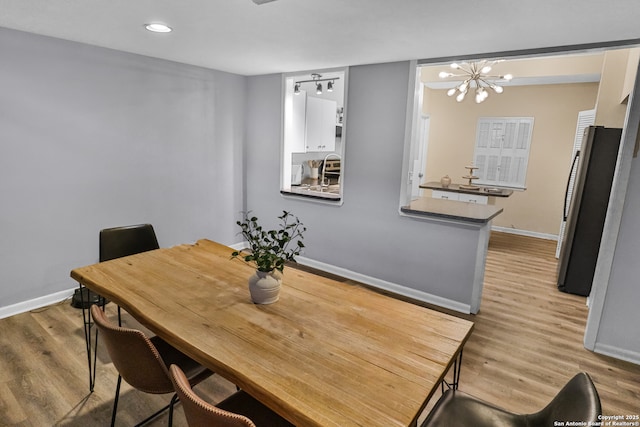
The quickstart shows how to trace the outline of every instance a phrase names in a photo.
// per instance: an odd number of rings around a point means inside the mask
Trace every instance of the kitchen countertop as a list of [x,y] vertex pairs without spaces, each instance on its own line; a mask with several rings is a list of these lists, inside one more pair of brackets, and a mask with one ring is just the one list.
[[304,186],[292,186],[289,190],[285,189],[281,190],[281,194],[287,195],[291,195],[293,194],[311,198],[338,201],[341,199],[340,189],[339,185],[323,186],[316,185],[314,186],[302,185]]
[[504,210],[497,206],[440,199],[436,199],[429,197],[423,197],[412,201],[408,206],[400,207],[403,213],[428,217],[476,223],[487,223]]
[[451,184],[447,187],[443,187],[441,183],[437,182],[428,182],[419,185],[420,188],[453,192],[469,194],[473,194],[489,196],[504,197],[508,197],[514,192],[512,190],[501,188],[478,186],[480,188],[478,190],[474,190],[464,189],[460,188],[460,184]]

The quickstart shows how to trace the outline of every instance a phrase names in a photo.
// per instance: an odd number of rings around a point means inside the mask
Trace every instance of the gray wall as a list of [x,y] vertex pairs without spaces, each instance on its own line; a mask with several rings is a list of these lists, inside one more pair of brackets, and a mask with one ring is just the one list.
[[290,210],[302,220],[308,228],[304,257],[375,278],[458,301],[470,301],[475,251],[478,236],[469,230],[423,222],[399,216],[398,209],[400,195],[406,112],[410,67],[409,61],[385,64],[351,67],[349,71],[345,151],[344,204],[340,207],[281,197],[279,193],[279,175],[281,135],[281,79],[279,75],[251,77],[248,84],[248,114],[246,166],[247,208],[270,225],[276,225],[275,217],[283,210]]
[[622,219],[614,256],[612,268],[597,335],[597,342],[596,349],[609,354],[619,354],[627,359],[640,363],[640,309],[640,288],[638,260],[640,249],[640,160],[636,158],[632,161],[627,195],[622,213]]
[[68,276],[72,268],[98,261],[98,230],[106,227],[147,222],[154,224],[161,247],[208,237],[229,244],[237,241],[234,220],[243,203],[242,148],[243,144],[246,78],[224,73],[0,28],[0,308],[77,286]]
[[[279,194],[281,77],[273,75],[247,78],[4,29],[0,29],[0,308],[74,287],[68,273],[72,268],[97,261],[97,235],[99,228],[150,221],[155,226],[162,247],[206,237],[230,244],[238,241],[234,220],[245,206],[267,221],[287,209],[300,216],[309,227],[305,257],[456,300],[467,299],[462,285],[471,282],[471,271],[452,267],[472,264],[474,260],[460,257],[458,251],[469,244],[462,231],[397,216],[400,184],[409,62],[351,67],[345,166],[345,202],[342,208],[282,198]],[[640,338],[636,330],[627,326],[640,323],[640,313],[633,304],[640,299],[640,288],[636,279],[640,270],[635,259],[640,241],[640,168],[635,161],[598,342],[635,355],[640,354]]]
[[[342,207],[331,206],[282,198],[279,194],[279,179],[281,76],[264,76],[248,78],[249,120],[247,131],[247,207],[267,222],[283,209],[291,210],[303,220],[308,227],[306,257],[373,277],[410,287],[456,301],[466,301],[465,289],[472,279],[464,266],[473,264],[473,260],[461,258],[459,253],[467,253],[469,234],[452,227],[431,224],[400,217],[397,212],[399,198],[409,62],[350,67],[345,166],[345,201]],[[640,311],[634,307],[640,299],[640,288],[636,279],[640,271],[636,258],[640,247],[640,166],[635,159],[612,274],[598,336],[598,344],[605,347],[606,353],[626,356],[628,360],[640,361],[640,332],[627,326],[640,324]],[[273,165],[264,169],[263,164]]]

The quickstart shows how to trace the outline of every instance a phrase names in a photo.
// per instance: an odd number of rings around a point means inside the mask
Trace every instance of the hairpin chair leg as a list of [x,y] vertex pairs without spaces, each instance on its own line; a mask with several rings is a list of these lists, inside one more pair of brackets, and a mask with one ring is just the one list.
[[111,427],[114,427],[115,425],[116,416],[119,397],[120,388],[122,379],[121,375],[118,375],[118,377],[115,395],[114,399],[114,403],[112,411]]
[[[158,416],[166,410],[169,409],[168,426],[171,427],[173,419],[173,412],[175,404],[178,400],[177,394],[174,394],[171,400],[170,404],[164,407],[134,426],[135,427],[139,427],[147,423]],[[111,427],[114,427],[116,418],[120,390],[122,378],[119,374],[118,377],[116,389],[114,400],[114,403],[112,412]]]
[[[173,412],[175,404],[178,400],[177,394],[174,394],[171,400],[170,404],[162,408],[142,421],[135,425],[135,427],[139,427],[147,423],[158,416],[169,408],[168,426],[171,427],[173,419]],[[118,377],[112,412],[111,427],[114,427],[116,418],[117,410],[119,399],[120,388],[121,386],[122,378],[119,374]]]
[[179,400],[177,394],[174,394],[172,398],[170,403],[156,412],[134,426],[135,427],[140,427],[162,414],[164,411],[169,410],[168,422],[168,426],[171,427],[173,419],[173,412],[175,403]]

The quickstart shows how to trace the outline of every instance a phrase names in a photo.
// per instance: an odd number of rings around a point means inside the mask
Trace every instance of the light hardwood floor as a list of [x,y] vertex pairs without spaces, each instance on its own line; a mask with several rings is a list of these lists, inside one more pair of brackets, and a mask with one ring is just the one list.
[[[575,373],[586,370],[592,377],[601,397],[604,413],[610,415],[640,414],[640,366],[595,354],[584,349],[582,343],[587,314],[585,298],[558,292],[555,286],[556,262],[554,256],[555,242],[494,232],[491,238],[487,264],[484,292],[480,313],[474,316],[457,315],[475,321],[476,327],[465,348],[460,389],[514,412],[533,412],[542,408]],[[103,349],[99,348],[97,383],[94,393],[89,393],[84,338],[81,327],[81,312],[64,303],[0,320],[0,426],[108,426],[117,375]],[[132,425],[167,402],[169,396],[149,396],[123,385],[117,425]],[[234,385],[214,375],[196,388],[206,399],[215,402],[235,390]],[[181,407],[177,405],[174,426],[186,426]],[[148,425],[166,425],[166,415]],[[115,309],[111,303],[107,308],[111,317],[115,317]],[[136,321],[125,315],[126,323],[136,327]],[[436,401],[437,395],[427,409]]]

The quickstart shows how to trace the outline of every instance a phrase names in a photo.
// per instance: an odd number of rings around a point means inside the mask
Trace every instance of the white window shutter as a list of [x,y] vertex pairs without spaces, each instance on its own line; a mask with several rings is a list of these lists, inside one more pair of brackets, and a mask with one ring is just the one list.
[[481,148],[487,148],[489,143],[490,126],[490,122],[483,122],[478,125],[477,138],[477,146]]
[[477,128],[475,154],[474,152],[475,165],[478,169],[477,173],[479,184],[521,188],[525,188],[525,182],[533,125],[533,117],[484,117],[479,119]]

